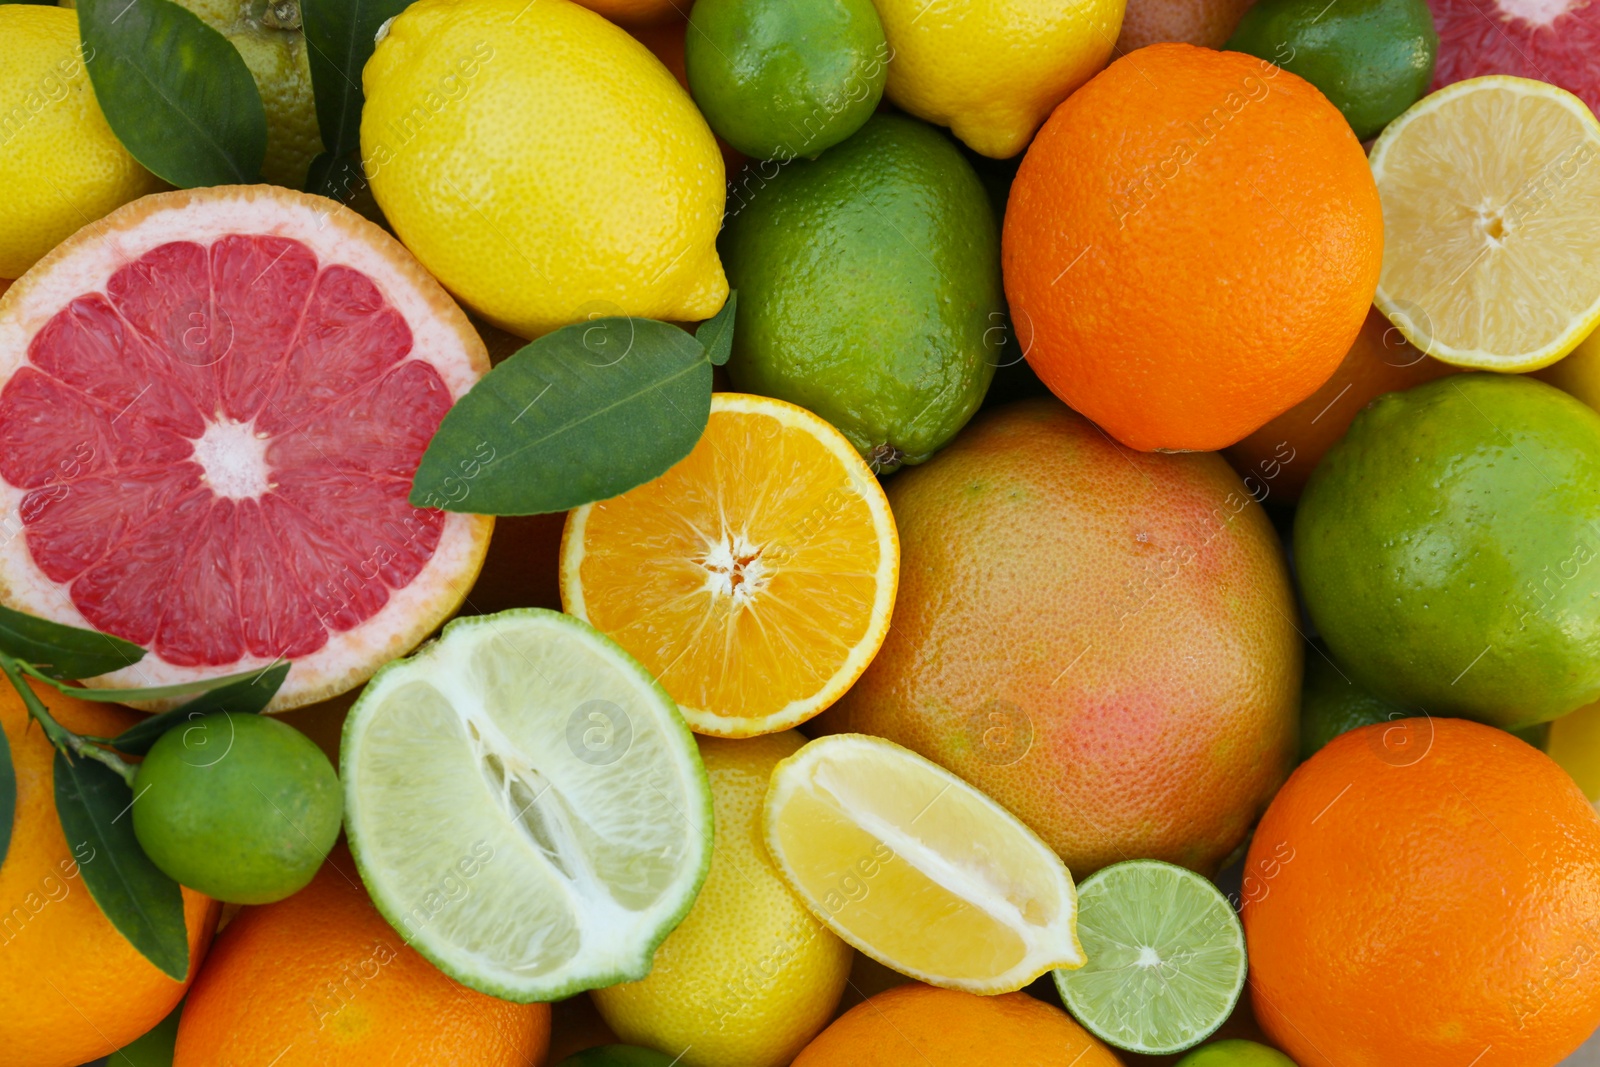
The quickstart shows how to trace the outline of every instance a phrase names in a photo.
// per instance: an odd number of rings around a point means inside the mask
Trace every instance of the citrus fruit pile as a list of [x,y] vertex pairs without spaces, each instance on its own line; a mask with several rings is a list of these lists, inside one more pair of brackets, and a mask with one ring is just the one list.
[[0,0],[0,1050],[5,1067],[1568,1067],[1600,1065],[1600,152],[1600,6],[1571,0],[703,0]]

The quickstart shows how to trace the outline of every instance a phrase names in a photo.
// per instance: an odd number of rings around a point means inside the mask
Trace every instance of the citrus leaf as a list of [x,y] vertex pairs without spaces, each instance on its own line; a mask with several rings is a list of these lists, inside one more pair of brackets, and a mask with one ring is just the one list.
[[266,115],[256,84],[239,51],[219,32],[171,0],[77,0],[84,55],[95,96],[113,132],[133,156],[150,171],[175,186],[184,188],[258,181],[267,141]]
[[138,662],[144,655],[144,650],[136,645],[111,635],[56,623],[0,606],[0,651],[29,664],[54,679],[77,679],[95,677]]
[[498,365],[448,412],[419,465],[409,500],[415,506],[504,516],[556,512],[617,495],[659,476],[690,452],[706,427],[710,409],[711,367],[702,344],[681,329],[655,320],[614,317],[566,326],[529,344]]
[[72,760],[58,750],[53,764],[56,807],[61,825],[90,895],[109,920],[137,950],[170,977],[181,982],[187,973],[189,957],[182,897],[177,883],[156,868],[140,847],[134,834],[130,812],[135,798],[126,783],[106,766],[88,759]]
[[94,688],[66,685],[50,678],[40,678],[58,690],[81,700],[109,703],[128,703],[182,696],[204,692],[256,677],[261,673],[260,667],[251,670],[217,677],[161,686],[130,688]]
[[14,767],[9,742],[2,731],[0,731],[0,865],[4,862],[8,850],[14,822],[17,786]]
[[117,736],[111,745],[118,750],[133,755],[145,755],[160,736],[173,726],[200,716],[221,712],[252,714],[261,712],[279,689],[290,668],[290,663],[284,662],[254,673],[248,677],[210,690],[181,706],[143,720]]
[[306,41],[319,127],[325,151],[313,161],[305,190],[347,202],[365,181],[354,158],[359,148],[359,126],[364,97],[361,85],[361,71],[374,51],[376,34],[385,21],[401,13],[411,0],[300,0],[302,29]]
[[695,331],[695,336],[702,344],[711,363],[717,366],[726,364],[731,354],[737,303],[737,290],[730,290],[729,295],[722,309],[712,318],[701,323]]

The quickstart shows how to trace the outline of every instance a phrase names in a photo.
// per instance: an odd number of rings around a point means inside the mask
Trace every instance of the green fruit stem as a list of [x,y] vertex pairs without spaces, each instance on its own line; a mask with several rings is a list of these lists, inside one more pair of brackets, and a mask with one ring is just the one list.
[[38,721],[52,744],[65,755],[92,759],[105,765],[119,775],[132,789],[136,768],[111,751],[100,747],[89,738],[77,734],[60,725],[25,680],[24,674],[38,676],[54,685],[55,680],[42,675],[35,667],[0,652],[0,668],[22,699],[31,717]]

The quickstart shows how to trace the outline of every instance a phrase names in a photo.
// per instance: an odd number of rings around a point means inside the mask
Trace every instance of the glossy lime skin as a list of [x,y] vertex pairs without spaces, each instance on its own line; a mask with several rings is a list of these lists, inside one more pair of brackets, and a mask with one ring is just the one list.
[[1261,0],[1246,13],[1225,48],[1257,56],[1301,76],[1324,93],[1344,115],[1359,139],[1368,140],[1428,91],[1440,42],[1426,0],[1340,0],[1330,5],[1327,0]]
[[841,430],[880,473],[925,460],[952,438],[977,409],[994,374],[1006,333],[999,263],[999,231],[988,198],[973,168],[943,131],[897,114],[877,114],[855,135],[814,161],[754,165],[730,191],[729,217],[719,248],[731,283],[740,292],[729,373],[737,389],[787,400],[819,414]]
[[671,1067],[676,1061],[671,1057],[656,1051],[636,1046],[620,1045],[611,1045],[592,1048],[575,1054],[563,1060],[555,1067]]
[[858,130],[876,110],[884,88],[890,54],[879,17],[870,0],[695,0],[685,41],[685,63],[691,94],[714,131],[736,150],[761,161],[813,158]]
[[342,789],[331,763],[314,742],[290,726],[264,715],[219,714],[206,716],[170,729],[155,743],[136,774],[133,822],[137,839],[156,866],[179,883],[219,900],[247,904],[266,903],[287,897],[309,883],[338,835],[343,813]]
[[1282,1053],[1261,1044],[1241,1039],[1229,1039],[1215,1042],[1193,1050],[1177,1063],[1177,1067],[1297,1067],[1294,1062]]
[[1375,696],[1350,678],[1328,659],[1321,649],[1307,648],[1302,692],[1299,749],[1299,759],[1304,761],[1337,736],[1357,727],[1408,717],[1413,713]]
[[1558,717],[1600,697],[1600,480],[1600,414],[1545,383],[1519,376],[1480,373],[1455,376],[1380,397],[1364,410],[1314,471],[1300,502],[1294,529],[1295,557],[1306,608],[1334,658],[1354,681],[1377,696],[1429,715],[1468,717],[1512,730]]

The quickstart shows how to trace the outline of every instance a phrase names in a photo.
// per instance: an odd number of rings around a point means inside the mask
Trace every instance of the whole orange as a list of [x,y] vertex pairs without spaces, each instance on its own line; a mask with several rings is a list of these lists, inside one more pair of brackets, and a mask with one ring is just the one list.
[[688,0],[576,0],[582,5],[621,25],[631,27],[654,24],[676,18],[686,18],[692,5]]
[[1254,1010],[1265,1032],[1302,1067],[1553,1067],[1600,1026],[1600,818],[1570,778],[1547,756],[1503,731],[1465,720],[1423,717],[1363,727],[1337,737],[1300,767],[1281,790],[1258,827],[1248,856],[1242,893]]
[[[86,842],[67,842],[54,805],[53,749],[39,726],[31,722],[14,688],[0,679],[0,723],[10,747],[18,787],[12,833],[0,877],[0,1006],[0,1061],[31,1067],[71,1067],[113,1052],[157,1024],[183,996],[189,982],[174,981],[145,959],[112,925],[89,894],[79,864],[111,863]],[[80,733],[112,737],[143,718],[118,706],[82,702],[36,685],[35,690],[61,725]],[[183,894],[192,979],[205,954],[220,910],[216,903],[185,888]]]
[[213,953],[187,998],[178,1033],[174,1067],[428,1067],[445,1064],[471,1064],[475,1067],[540,1067],[551,1036],[548,1004],[514,1004],[468,989],[444,975],[406,944],[374,908],[342,843],[304,890],[276,903],[244,908],[218,937]]
[[976,1064],[1001,1064],[1012,1067],[1118,1067],[1120,1060],[1061,1009],[1018,992],[987,997],[912,983],[882,992],[844,1013],[810,1043],[793,1062],[792,1067],[971,1067]]
[[1460,370],[1431,358],[1412,346],[1377,308],[1370,308],[1356,339],[1332,376],[1314,393],[1224,452],[1256,500],[1272,499],[1291,504],[1297,501],[1309,476],[1327,450],[1342,437],[1358,413],[1378,395],[1407,389]]
[[1309,395],[1329,377],[1348,350],[1373,299],[1383,252],[1379,198],[1361,146],[1338,110],[1314,86],[1272,64],[1246,55],[1168,43],[1142,48],[1115,61],[1057,108],[1030,146],[1012,186],[1002,238],[1006,295],[1030,364],[1052,391],[1124,443],[1143,450],[1213,450],[1232,444]]
[[989,411],[925,464],[900,472],[886,486],[901,538],[900,583],[893,624],[878,655],[825,725],[888,737],[951,769],[1015,813],[1059,853],[1078,878],[1123,858],[1158,857],[1208,874],[1239,844],[1290,770],[1295,739],[1302,650],[1283,551],[1267,519],[1223,460],[1214,454],[1162,455],[1127,451],[1054,399],[1043,398]]

